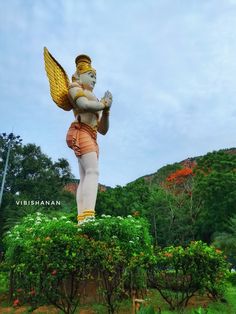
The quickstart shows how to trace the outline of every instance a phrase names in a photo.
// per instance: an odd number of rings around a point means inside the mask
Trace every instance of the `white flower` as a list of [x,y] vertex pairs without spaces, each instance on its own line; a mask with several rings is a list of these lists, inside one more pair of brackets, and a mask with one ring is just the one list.
[[123,220],[123,217],[119,216],[117,216],[117,219]]
[[132,244],[135,242],[131,240],[128,242]]
[[72,222],[70,221],[66,221],[67,224]]
[[67,217],[65,216],[61,216],[60,219],[67,219]]
[[101,217],[104,218],[107,216],[104,214],[102,214]]
[[133,218],[132,215],[128,215],[127,218]]
[[52,220],[59,220],[55,217],[53,217]]

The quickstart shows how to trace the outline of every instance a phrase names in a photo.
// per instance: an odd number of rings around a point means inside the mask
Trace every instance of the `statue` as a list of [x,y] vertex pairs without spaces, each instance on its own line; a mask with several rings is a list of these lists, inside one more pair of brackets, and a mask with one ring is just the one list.
[[76,197],[78,214],[77,216],[78,224],[84,221],[95,217],[95,208],[98,186],[98,164],[99,148],[97,142],[97,132],[104,135],[106,134],[109,128],[109,114],[112,101],[112,94],[107,90],[101,100],[97,99],[93,92],[94,87],[96,83],[96,72],[91,65],[91,59],[86,55],[79,55],[75,60],[76,66],[76,70],[72,77],[72,82],[70,82],[65,71],[49,52],[45,46],[44,51],[45,67],[49,81],[50,87],[50,91],[53,101],[61,108],[67,111],[73,110],[75,119],[70,126],[66,138],[67,144],[74,152],[78,160],[80,177],[80,182],[77,191]]

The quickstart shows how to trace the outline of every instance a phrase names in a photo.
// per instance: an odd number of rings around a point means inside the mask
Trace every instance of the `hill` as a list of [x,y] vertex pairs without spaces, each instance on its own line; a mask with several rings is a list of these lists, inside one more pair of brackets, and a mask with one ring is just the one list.
[[[131,183],[141,179],[143,179],[151,184],[155,184],[155,183],[159,184],[164,179],[171,173],[176,170],[184,167],[188,167],[193,164],[197,165],[198,160],[207,155],[200,155],[202,156],[190,157],[179,162],[177,162],[173,164],[169,164],[160,168],[160,169],[153,173],[146,175],[143,176],[131,182]],[[229,148],[227,149],[221,149],[217,151],[213,151],[216,152],[224,152],[229,154],[236,155],[236,148]]]
[[[171,173],[175,171],[184,167],[188,167],[189,165],[196,164],[199,159],[205,156],[204,154],[203,156],[191,157],[188,158],[179,162],[178,162],[161,167],[160,169],[153,173],[140,177],[135,180],[128,183],[128,185],[133,183],[137,181],[143,180],[148,183],[152,185],[153,184],[159,184]],[[79,184],[79,179],[75,179],[65,185],[65,190],[70,192],[76,195],[76,191]],[[109,189],[113,189],[110,187],[99,183],[98,190],[99,192],[103,192],[108,190]],[[236,148],[230,148],[228,149],[222,149],[218,151],[221,151],[230,154],[236,155]]]
[[[72,180],[70,181],[72,182],[67,183],[64,188],[66,191],[70,192],[75,195],[76,195],[76,193],[79,183],[80,180],[78,179],[74,179]],[[106,186],[99,183],[98,187],[98,191],[101,192],[107,191],[105,190],[112,188],[107,186]]]
[[229,222],[236,214],[236,148],[231,148],[207,153],[206,155],[189,158],[163,167],[156,172],[139,178],[122,187],[120,186],[108,189],[98,195],[96,206],[96,212],[98,216],[104,214],[114,216],[124,216],[131,215],[145,217],[149,222],[151,227],[151,231],[156,242],[163,246],[178,244],[184,245],[195,239],[200,239],[208,243],[210,243],[217,232],[221,233],[229,230]]

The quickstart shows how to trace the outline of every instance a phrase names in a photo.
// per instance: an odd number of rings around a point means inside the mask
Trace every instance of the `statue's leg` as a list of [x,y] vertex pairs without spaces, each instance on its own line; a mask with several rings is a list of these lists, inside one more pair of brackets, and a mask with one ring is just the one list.
[[95,206],[96,202],[98,186],[98,178],[99,174],[98,167],[98,162],[97,153],[95,152],[92,152],[85,154],[80,157],[80,162],[83,168],[85,174],[82,186],[82,192],[83,206],[84,212],[87,212],[92,211],[94,216],[94,214]]
[[79,166],[80,180],[79,185],[77,189],[76,196],[77,207],[78,215],[81,215],[83,211],[84,207],[83,206],[83,196],[82,191],[83,185],[85,174],[85,172],[82,166],[81,162],[81,158],[80,157],[78,158]]

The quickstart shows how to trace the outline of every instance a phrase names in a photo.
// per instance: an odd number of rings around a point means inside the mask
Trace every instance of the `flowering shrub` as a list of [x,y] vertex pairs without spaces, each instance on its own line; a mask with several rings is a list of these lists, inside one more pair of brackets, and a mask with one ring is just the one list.
[[50,218],[38,213],[24,218],[21,224],[15,226],[6,236],[4,242],[6,247],[5,262],[10,272],[11,283],[14,299],[13,306],[19,306],[28,301],[34,307],[47,302],[59,308],[65,313],[74,313],[79,304],[79,296],[81,284],[85,280],[92,279],[96,276],[109,313],[114,313],[117,309],[119,302],[127,292],[127,289],[138,290],[145,287],[148,279],[152,287],[156,287],[172,309],[186,306],[190,297],[196,292],[207,293],[213,298],[217,298],[221,296],[225,282],[228,266],[222,252],[201,242],[193,242],[187,247],[169,247],[159,251],[154,255],[146,220],[129,216],[125,218],[104,216],[79,226],[63,216],[59,218]]
[[14,227],[12,231],[8,234],[5,240],[7,249],[6,254],[6,260],[11,270],[13,281],[12,281],[15,300],[19,300],[19,303],[28,302],[35,306],[39,303],[49,302],[67,313],[73,313],[78,304],[78,299],[77,297],[80,281],[89,278],[91,272],[92,264],[90,260],[90,250],[92,249],[88,239],[79,236],[76,225],[68,220],[64,217],[50,219],[39,213],[35,215],[26,216],[22,223]]
[[146,220],[142,218],[135,218],[129,214],[126,218],[118,216],[116,217],[112,217],[109,215],[102,215],[101,219],[97,219],[93,221],[88,224],[84,224],[81,230],[82,233],[93,239],[97,241],[103,241],[109,244],[115,244],[121,248],[125,255],[127,259],[129,259],[136,254],[143,252],[152,252],[151,244],[152,240],[148,231],[148,224]]
[[197,292],[206,293],[212,298],[216,299],[222,296],[223,291],[228,273],[228,265],[221,251],[209,246],[201,241],[194,242],[191,242],[189,246],[185,248],[172,246],[159,251],[156,256],[156,260],[152,265],[149,272],[149,279],[152,286],[157,288],[162,296],[170,305],[171,309],[180,308],[186,306],[190,298]]
[[11,284],[14,295],[14,307],[29,301],[35,307],[43,303],[48,302],[59,308],[66,313],[74,313],[79,303],[78,295],[81,282],[87,279],[92,279],[95,273],[99,273],[101,289],[105,298],[109,313],[114,313],[119,300],[124,292],[124,283],[131,258],[141,252],[147,251],[151,252],[151,241],[145,220],[141,219],[136,219],[131,216],[126,218],[106,216],[79,226],[69,220],[65,216],[50,219],[45,215],[38,213],[24,218],[21,224],[15,226],[5,237],[6,254],[5,258],[11,273]]
[[[104,271],[101,272],[102,283],[104,295],[107,300],[107,304],[112,308],[111,299],[113,304],[125,294],[129,293],[130,297],[134,290],[136,294],[147,286],[146,270],[149,265],[143,261],[145,260],[149,260],[153,254],[152,252],[151,237],[148,231],[148,225],[146,220],[142,218],[135,218],[129,214],[126,218],[120,216],[116,217],[112,217],[109,215],[102,215],[102,219],[98,219],[83,226],[82,232],[92,240],[105,242],[110,247],[120,248],[120,252],[119,256],[110,253],[109,258],[98,258],[97,265]],[[119,257],[123,257],[123,263],[119,262]],[[102,266],[99,262],[104,260],[106,261]],[[110,264],[109,269],[106,267]]]

